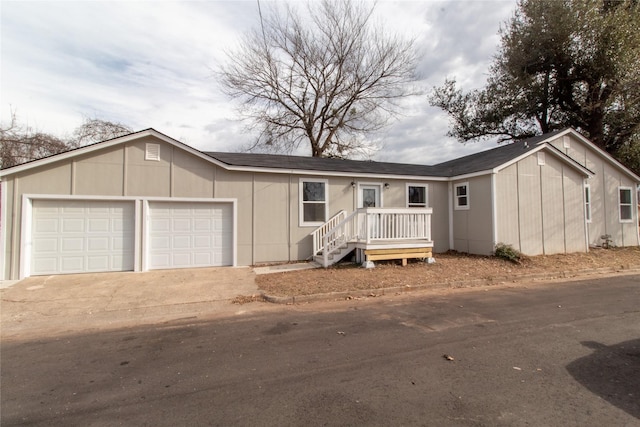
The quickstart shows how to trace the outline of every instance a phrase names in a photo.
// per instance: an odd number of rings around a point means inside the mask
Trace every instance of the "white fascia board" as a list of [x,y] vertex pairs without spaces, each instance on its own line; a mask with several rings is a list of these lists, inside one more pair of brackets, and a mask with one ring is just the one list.
[[149,129],[137,132],[105,141],[96,143],[51,156],[42,159],[36,160],[0,171],[0,177],[15,174],[23,171],[74,157],[79,156],[95,151],[136,140],[148,136],[152,136],[162,141],[182,149],[204,160],[217,165],[221,167],[226,168],[225,164],[187,145],[165,135],[153,129]]
[[447,178],[446,179],[446,180],[451,182],[455,181],[464,180],[471,178],[490,174],[495,173],[495,170],[482,170],[484,171],[480,171],[461,175],[454,176]]
[[554,140],[560,137],[570,134],[575,137],[594,151],[610,163],[624,172],[630,177],[638,183],[640,183],[640,176],[637,175],[625,166],[612,157],[609,153],[599,147],[588,139],[572,128],[567,128],[567,129],[541,142],[541,143],[549,143]]
[[574,160],[567,156],[545,141],[540,143],[537,147],[513,159],[508,161],[493,169],[492,173],[496,173],[514,164],[531,155],[543,150],[548,153],[589,177],[593,176],[594,173],[581,165]]

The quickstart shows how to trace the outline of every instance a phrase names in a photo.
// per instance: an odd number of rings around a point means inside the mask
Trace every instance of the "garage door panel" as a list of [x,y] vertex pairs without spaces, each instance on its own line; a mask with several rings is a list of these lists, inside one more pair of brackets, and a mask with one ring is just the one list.
[[61,244],[60,252],[65,253],[72,253],[84,250],[84,238],[63,238],[60,240]]
[[62,227],[61,231],[64,233],[72,232],[83,233],[85,225],[85,220],[80,218],[62,218]]
[[149,207],[148,226],[149,234],[148,239],[150,243],[148,253],[149,264],[148,268],[153,269],[231,265],[233,260],[233,242],[232,238],[233,214],[232,205],[228,203],[202,202],[150,202]]
[[32,274],[51,274],[134,270],[134,203],[128,201],[46,200],[35,200],[33,204],[32,249],[31,270]]

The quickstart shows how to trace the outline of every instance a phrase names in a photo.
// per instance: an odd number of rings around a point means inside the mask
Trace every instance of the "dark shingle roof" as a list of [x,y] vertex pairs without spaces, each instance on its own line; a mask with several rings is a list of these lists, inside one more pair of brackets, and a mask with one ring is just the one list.
[[226,164],[232,166],[296,170],[327,172],[354,173],[390,175],[425,176],[434,176],[431,166],[420,165],[351,160],[339,159],[266,154],[244,153],[205,152],[203,153]]
[[506,144],[489,150],[459,158],[432,166],[445,176],[454,176],[490,170],[518,157],[536,148],[542,142],[564,130],[559,130],[553,132]]
[[297,170],[325,172],[355,173],[433,177],[450,177],[493,169],[534,149],[539,143],[562,131],[556,131],[550,133],[503,145],[493,149],[459,158],[432,166],[422,165],[350,160],[267,154],[214,152],[203,152],[207,155],[231,166]]

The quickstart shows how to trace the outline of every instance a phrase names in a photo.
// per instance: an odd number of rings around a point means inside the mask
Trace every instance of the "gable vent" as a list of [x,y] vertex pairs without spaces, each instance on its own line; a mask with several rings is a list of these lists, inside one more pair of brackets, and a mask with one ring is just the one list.
[[160,160],[160,144],[150,143],[146,143],[145,152],[145,160],[149,160],[158,161]]
[[538,152],[537,155],[537,162],[539,166],[544,166],[546,162],[545,161],[545,153],[543,152]]

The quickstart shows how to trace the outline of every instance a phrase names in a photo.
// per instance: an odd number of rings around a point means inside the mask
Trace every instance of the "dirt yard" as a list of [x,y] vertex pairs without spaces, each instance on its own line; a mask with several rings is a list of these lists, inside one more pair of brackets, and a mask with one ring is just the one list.
[[477,256],[455,253],[435,254],[436,264],[428,264],[418,261],[409,262],[406,267],[402,267],[399,261],[377,262],[375,269],[365,269],[355,264],[342,264],[326,269],[319,269],[270,274],[257,276],[256,281],[260,289],[269,295],[278,296],[307,295],[334,292],[376,289],[404,286],[419,286],[431,284],[467,281],[481,279],[503,282],[513,280],[515,276],[545,273],[559,276],[570,272],[578,273],[601,268],[625,269],[631,267],[640,267],[640,247],[630,248],[594,249],[587,253],[530,257],[520,264],[515,264],[495,257]]

